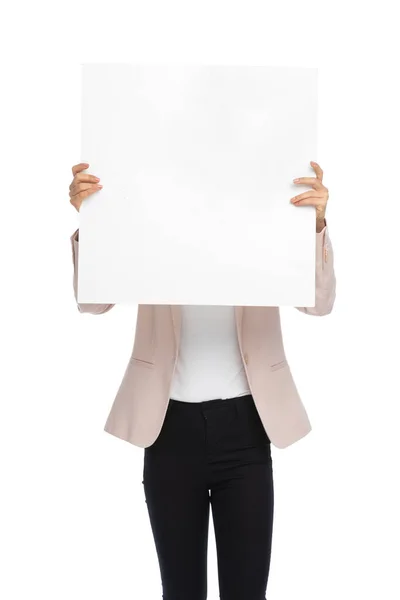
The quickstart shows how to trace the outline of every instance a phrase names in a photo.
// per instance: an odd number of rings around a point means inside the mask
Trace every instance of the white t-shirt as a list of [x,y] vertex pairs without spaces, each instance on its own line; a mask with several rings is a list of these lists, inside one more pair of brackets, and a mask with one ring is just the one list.
[[234,306],[183,305],[180,348],[170,393],[172,399],[188,402],[197,402],[220,398],[230,398],[251,393],[239,348],[236,330]]

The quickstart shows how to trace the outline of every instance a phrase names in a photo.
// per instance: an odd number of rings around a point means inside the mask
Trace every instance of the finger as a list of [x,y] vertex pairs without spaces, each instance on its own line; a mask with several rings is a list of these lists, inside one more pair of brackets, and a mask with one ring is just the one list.
[[90,193],[97,191],[102,188],[101,184],[80,183],[76,185],[75,185],[70,188],[70,197],[76,196],[83,192],[90,191]]
[[312,177],[300,177],[302,178],[297,178],[292,181],[297,185],[298,184],[303,184],[312,186],[315,189],[321,189],[324,187],[322,183],[319,179]]
[[74,178],[70,185],[69,189],[71,190],[73,186],[75,186],[80,183],[82,182],[93,183],[98,183],[101,179],[93,175],[89,174],[78,173]]
[[74,176],[79,172],[89,167],[89,164],[87,163],[78,163],[72,167],[72,172]]
[[321,198],[321,200],[324,196],[320,194],[321,193],[314,191],[310,190],[303,193],[292,198],[291,197],[291,202],[296,202],[296,201],[311,197],[316,198]]
[[312,197],[310,198],[306,198],[293,203],[295,207],[296,206],[308,206],[306,205],[312,206],[316,206],[316,207],[324,205],[324,201],[319,198]]
[[310,163],[316,174],[317,180],[318,178],[321,182],[323,178],[323,171],[319,164],[313,161],[310,161]]

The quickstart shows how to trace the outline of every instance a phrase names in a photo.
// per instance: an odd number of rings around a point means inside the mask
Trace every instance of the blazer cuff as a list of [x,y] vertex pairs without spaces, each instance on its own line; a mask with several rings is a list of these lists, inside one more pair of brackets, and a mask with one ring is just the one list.
[[79,242],[79,229],[80,228],[76,229],[74,233],[70,236],[71,242],[74,241]]

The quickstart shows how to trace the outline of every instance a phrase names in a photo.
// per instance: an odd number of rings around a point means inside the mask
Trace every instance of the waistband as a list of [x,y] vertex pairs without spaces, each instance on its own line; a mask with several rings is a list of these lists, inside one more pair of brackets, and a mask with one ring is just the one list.
[[243,395],[229,398],[218,398],[205,401],[195,402],[189,402],[177,400],[170,398],[169,403],[171,408],[173,405],[174,410],[185,410],[192,411],[199,410],[203,412],[205,411],[217,409],[224,406],[234,404],[238,407],[249,405],[253,406],[253,398],[252,394]]

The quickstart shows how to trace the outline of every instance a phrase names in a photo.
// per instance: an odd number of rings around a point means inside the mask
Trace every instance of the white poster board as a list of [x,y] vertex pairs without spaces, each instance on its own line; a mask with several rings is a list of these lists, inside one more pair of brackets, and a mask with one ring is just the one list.
[[273,305],[315,306],[315,211],[313,207],[294,207],[289,198],[310,188],[292,183],[294,177],[315,176],[309,162],[317,159],[317,68],[246,66],[177,66],[93,63],[82,65],[82,121],[81,160],[90,164],[87,172],[100,177],[103,188],[83,202],[80,212],[78,302],[154,304]]

